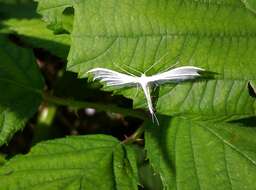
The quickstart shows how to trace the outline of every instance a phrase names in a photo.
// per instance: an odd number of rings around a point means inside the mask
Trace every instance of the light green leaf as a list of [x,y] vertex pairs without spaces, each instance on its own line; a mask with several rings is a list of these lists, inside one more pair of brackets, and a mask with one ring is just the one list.
[[0,87],[1,91],[0,96],[0,146],[7,142],[7,141],[16,131],[20,130],[25,126],[25,122],[35,113],[41,101],[41,91],[43,87],[43,82],[42,77],[36,65],[34,56],[32,51],[17,46],[12,43],[4,36],[0,36]]
[[42,21],[39,19],[29,19],[31,20],[23,19],[10,19],[2,22],[2,23],[5,27],[5,32],[8,33],[15,33],[19,35],[22,39],[30,45],[34,47],[41,48],[43,48],[60,57],[66,59],[68,54],[70,42],[70,35],[66,34],[63,34],[55,35],[51,30],[47,29],[46,24]]
[[154,127],[148,128],[145,135],[146,141],[146,148],[148,152],[148,156],[155,170],[159,171],[166,189],[183,189],[196,190],[200,189],[215,190],[226,190],[230,189],[235,190],[251,190],[255,189],[256,168],[256,141],[254,137],[256,134],[255,128],[248,128],[239,123],[231,124],[207,120],[204,121],[200,120],[179,117],[170,119],[166,118],[160,121],[165,125],[162,127]]
[[5,164],[0,170],[1,189],[6,190],[34,189],[47,190],[81,189],[92,190],[98,189],[105,190],[115,190],[113,189],[128,190],[137,189],[137,172],[135,166],[135,156],[132,149],[123,145],[113,137],[101,135],[90,135],[88,136],[72,137],[44,142],[40,143],[34,147],[28,155],[15,157]]
[[53,1],[49,0],[36,0],[34,1],[38,2],[38,10],[37,8],[39,14],[43,15],[43,20],[48,23],[48,27],[58,33],[65,32],[65,31],[72,32],[73,18],[72,12],[70,13],[64,14],[64,10],[70,7],[72,7],[72,4],[73,0],[57,0]]

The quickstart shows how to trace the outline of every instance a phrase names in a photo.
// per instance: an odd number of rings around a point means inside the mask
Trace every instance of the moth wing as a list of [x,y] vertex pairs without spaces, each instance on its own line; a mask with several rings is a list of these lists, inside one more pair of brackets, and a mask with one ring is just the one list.
[[101,68],[95,68],[90,70],[86,73],[91,74],[89,73],[93,74],[93,80],[98,80],[101,82],[107,83],[106,84],[106,86],[133,86],[137,84],[137,78],[134,76],[132,76],[114,71],[109,69]]
[[162,83],[173,82],[180,82],[186,80],[194,79],[201,76],[200,71],[204,71],[204,69],[198,67],[188,66],[182,66],[162,73],[151,76],[150,77],[150,82]]

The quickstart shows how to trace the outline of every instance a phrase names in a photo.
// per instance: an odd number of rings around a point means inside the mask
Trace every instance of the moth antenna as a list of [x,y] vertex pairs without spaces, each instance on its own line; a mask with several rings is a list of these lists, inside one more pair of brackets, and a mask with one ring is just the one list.
[[143,74],[143,73],[136,69],[130,66],[126,65],[124,65],[124,66],[133,71],[141,75]]
[[127,74],[131,75],[132,76],[137,77],[135,75],[126,70],[120,66],[114,63],[113,64],[113,65],[121,70]]
[[178,61],[177,62],[166,69],[163,69],[165,70],[161,72],[161,73],[165,72],[178,65],[179,64],[181,63]]
[[147,69],[146,70],[144,73],[145,74],[149,71],[156,65],[160,62],[162,62],[160,61],[168,55],[168,52],[165,53],[165,54],[156,61]]

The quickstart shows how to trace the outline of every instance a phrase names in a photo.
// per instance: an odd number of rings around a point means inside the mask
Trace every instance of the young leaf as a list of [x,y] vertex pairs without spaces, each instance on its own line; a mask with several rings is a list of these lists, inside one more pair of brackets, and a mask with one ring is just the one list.
[[43,80],[41,75],[35,63],[35,60],[33,54],[30,50],[19,47],[10,42],[6,37],[1,35],[0,38],[0,86],[1,91],[0,96],[0,146],[7,142],[7,141],[16,131],[20,130],[25,126],[25,122],[35,113],[41,101],[41,91],[43,87]]
[[24,156],[17,156],[13,158],[0,169],[0,173],[1,189],[5,190],[10,189],[14,190],[27,189],[39,189],[43,190],[54,189],[82,189],[93,190],[97,189],[106,190],[111,190],[115,189],[120,190],[128,190],[137,189],[137,171],[135,155],[132,149],[121,144],[119,141],[112,137],[103,135],[90,135],[82,137],[83,136],[70,137],[63,139],[53,140],[40,143],[33,148],[30,153]]
[[161,127],[156,127],[146,128],[145,141],[146,139],[146,147],[150,161],[156,171],[160,172],[161,177],[164,184],[167,189],[188,189],[192,190],[205,189],[244,189],[251,190],[255,189],[256,167],[256,141],[254,137],[256,133],[254,128],[245,127],[241,124],[231,124],[209,120],[199,120],[182,117],[175,117],[173,118],[164,118],[160,121],[165,125]]

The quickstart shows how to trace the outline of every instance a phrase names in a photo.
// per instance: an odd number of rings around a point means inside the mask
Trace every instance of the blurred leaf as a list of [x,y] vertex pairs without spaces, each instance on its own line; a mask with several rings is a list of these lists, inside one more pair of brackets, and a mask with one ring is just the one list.
[[0,153],[0,167],[4,164],[6,160],[5,161],[5,156]]
[[41,48],[45,49],[58,56],[64,59],[66,59],[68,54],[70,42],[70,35],[66,34],[55,35],[51,30],[47,29],[46,24],[42,21],[38,19],[29,19],[31,20],[23,19],[8,19],[10,20],[6,20],[2,23],[5,27],[5,33],[15,33],[19,35],[24,41],[32,46],[37,48]]
[[137,189],[137,172],[135,155],[132,149],[123,145],[113,137],[101,135],[92,135],[84,137],[80,136],[42,142],[35,146],[28,155],[15,157],[5,164],[0,170],[1,189],[17,190],[24,189],[39,189],[43,190],[54,189],[84,189],[91,190],[99,189],[103,190],[124,189],[130,190]]
[[30,50],[19,47],[13,44],[4,36],[0,36],[0,58],[1,56],[0,65],[0,87],[1,91],[0,98],[0,146],[7,142],[7,141],[16,131],[21,130],[25,126],[25,122],[35,113],[41,101],[41,91],[43,87],[43,80],[41,75],[35,63],[35,59],[32,52]]
[[166,118],[161,120],[165,127],[154,127],[148,128],[145,135],[146,141],[146,147],[149,158],[153,166],[160,174],[164,184],[169,189],[188,189],[192,190],[205,189],[212,189],[216,190],[223,189],[232,189],[236,190],[244,189],[251,190],[255,189],[256,167],[256,141],[254,137],[256,134],[255,128],[247,128],[242,125],[236,124],[231,124],[206,120],[205,121],[180,117],[176,117],[170,119]]
[[46,106],[42,106],[40,111],[38,115],[37,121],[34,132],[32,142],[32,144],[35,144],[41,141],[51,139],[58,137],[58,129],[54,124],[53,126],[53,122],[56,116],[57,108],[55,105],[48,105]]

